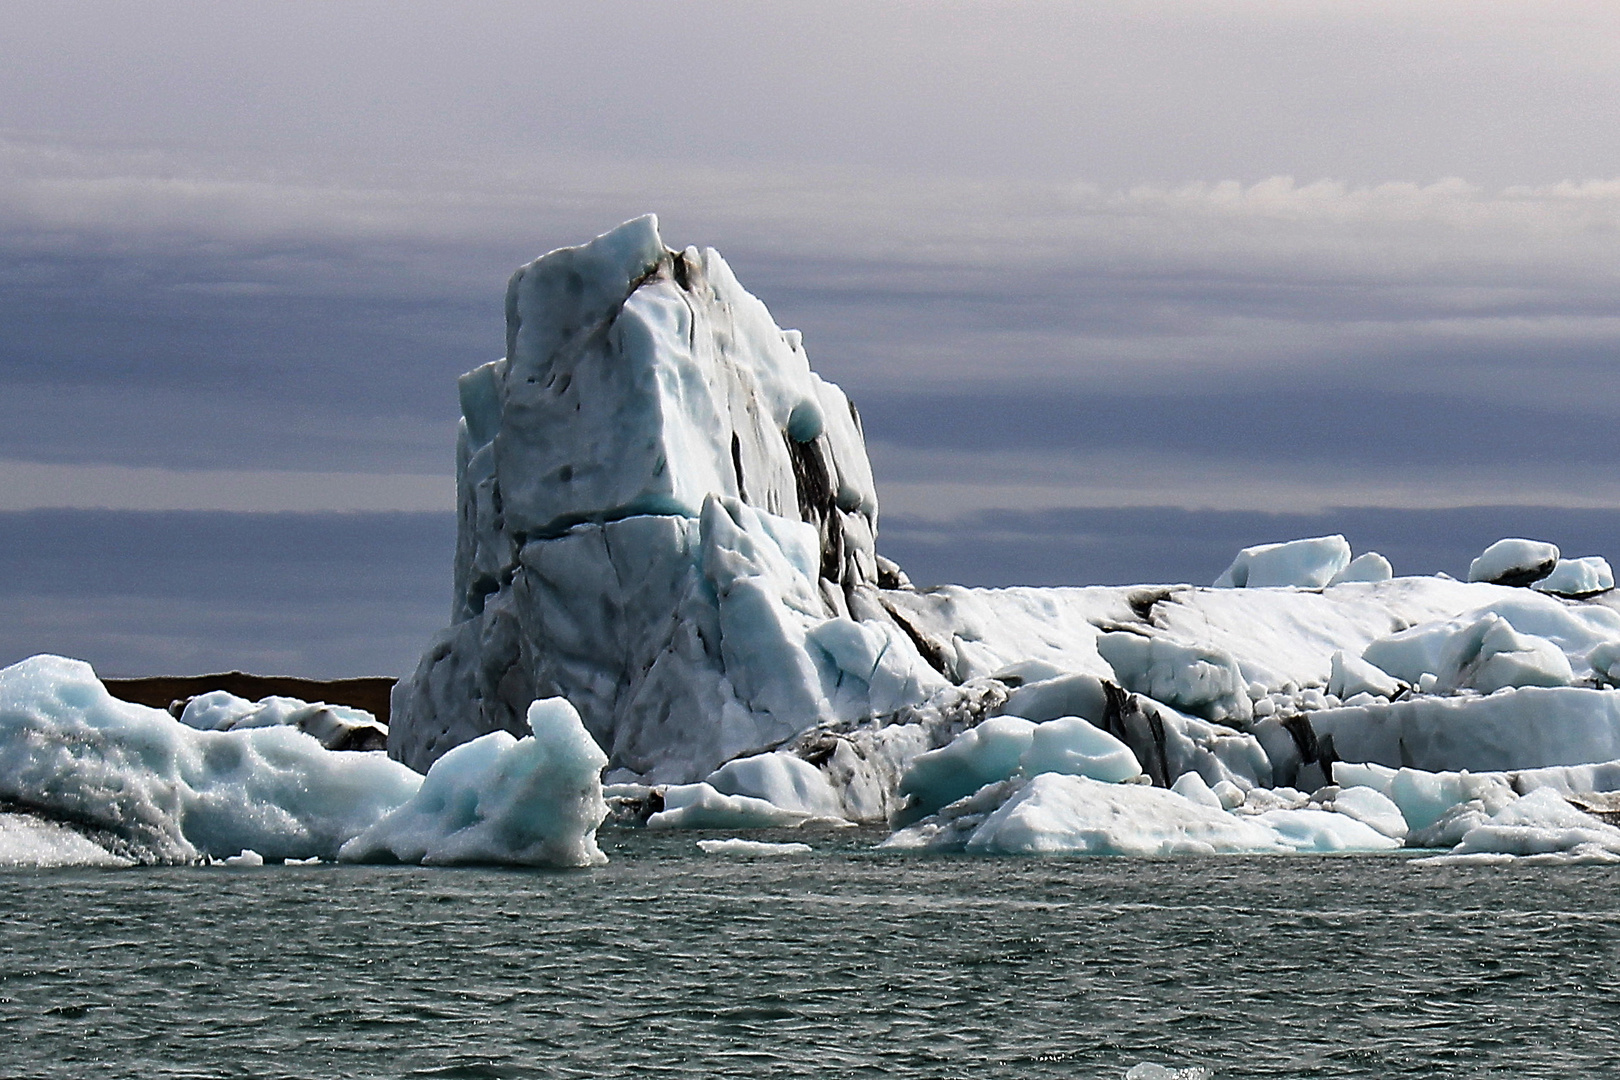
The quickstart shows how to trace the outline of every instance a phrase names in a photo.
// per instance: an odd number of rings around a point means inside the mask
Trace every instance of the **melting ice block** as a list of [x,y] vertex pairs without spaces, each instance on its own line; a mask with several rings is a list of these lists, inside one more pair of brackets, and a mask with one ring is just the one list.
[[346,862],[398,862],[428,865],[494,864],[575,867],[598,865],[608,861],[596,844],[596,829],[608,813],[599,777],[607,759],[583,727],[575,710],[561,698],[534,702],[526,714],[532,735],[519,740],[505,732],[494,732],[456,748],[435,762],[412,799],[342,846],[337,857]]

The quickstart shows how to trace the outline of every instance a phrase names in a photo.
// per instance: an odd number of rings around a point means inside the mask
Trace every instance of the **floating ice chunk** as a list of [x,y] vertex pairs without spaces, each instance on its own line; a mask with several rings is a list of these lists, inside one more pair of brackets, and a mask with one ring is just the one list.
[[265,866],[265,858],[253,849],[245,849],[235,855],[229,856],[222,861],[224,866],[233,867],[244,867],[248,868]]
[[533,702],[526,713],[532,735],[518,740],[505,731],[491,733],[452,749],[434,763],[413,799],[343,846],[338,858],[351,862],[395,861],[428,865],[494,864],[575,867],[598,865],[607,861],[596,842],[596,829],[607,814],[599,776],[608,759],[586,731],[575,709],[561,698]]
[[[1193,802],[1220,810],[1228,809],[1219,795],[1215,793],[1197,772],[1189,771],[1181,775],[1172,785],[1170,790]],[[1241,791],[1238,799],[1241,801]]]
[[800,842],[768,842],[734,838],[728,839],[705,839],[697,841],[697,846],[707,854],[714,854],[736,856],[777,856],[807,854],[812,851],[811,845]]
[[1565,653],[1551,639],[1518,633],[1508,621],[1494,612],[1488,612],[1450,637],[1436,671],[1442,689],[1469,688],[1487,694],[1503,688],[1531,686],[1566,686],[1574,681],[1573,670]]
[[1514,586],[1525,586],[1546,577],[1552,572],[1560,558],[1559,548],[1551,543],[1514,538],[1499,540],[1487,547],[1483,553],[1472,561],[1468,575],[1468,581]]
[[779,751],[732,760],[708,776],[705,782],[723,795],[738,795],[763,800],[781,808],[817,817],[835,818],[843,815],[842,803],[825,773],[796,755]]
[[1613,853],[1620,853],[1620,829],[1576,809],[1551,789],[1541,788],[1527,794],[1497,811],[1489,820],[1469,830],[1452,853],[1459,854],[1486,852],[1527,855],[1569,851],[1584,844]]
[[1376,552],[1366,552],[1354,558],[1327,582],[1330,586],[1348,582],[1379,582],[1391,580],[1394,576],[1392,566],[1387,558]]
[[1113,670],[1117,681],[1128,690],[1217,723],[1247,723],[1253,716],[1253,705],[1248,694],[1248,680],[1231,654],[1209,645],[1183,643],[1162,635],[1149,637],[1129,632],[1113,632],[1100,635],[1096,642],[1097,651]]
[[716,829],[787,827],[801,825],[812,816],[802,811],[784,808],[762,799],[741,795],[724,795],[707,783],[671,785],[664,789],[664,809],[649,816],[647,826],[654,828]]
[[1271,829],[1192,801],[1166,789],[1136,784],[1108,784],[1085,777],[1048,773],[1030,778],[977,826],[962,845],[966,851],[981,853],[1158,855],[1227,852],[1273,852],[1285,849]]
[[1386,836],[1396,840],[1404,840],[1410,829],[1398,805],[1382,793],[1370,787],[1343,787],[1333,799],[1331,808],[1334,812],[1354,818]]
[[1250,819],[1271,829],[1281,845],[1292,851],[1302,853],[1322,853],[1391,850],[1401,846],[1401,842],[1349,815],[1322,810],[1301,808],[1268,810]]
[[1244,790],[1229,780],[1221,780],[1212,785],[1210,789],[1218,798],[1222,809],[1230,811],[1242,805],[1247,800]]
[[1363,693],[1388,698],[1396,696],[1400,690],[1399,682],[1381,669],[1361,658],[1349,655],[1342,650],[1336,650],[1330,660],[1330,673],[1327,692],[1344,700]]
[[1037,724],[1030,733],[1030,743],[1018,762],[1027,775],[1050,772],[1087,776],[1103,782],[1121,782],[1140,775],[1142,770],[1135,756],[1126,745],[1112,735],[1082,718],[1069,716]]
[[117,855],[80,832],[60,823],[24,814],[0,812],[0,867],[56,868],[61,867],[125,867],[133,865],[133,860]]
[[142,862],[190,862],[206,856],[220,858],[251,848],[270,858],[333,856],[342,843],[412,797],[422,778],[379,753],[333,753],[299,730],[282,726],[222,732],[198,731],[178,722],[165,711],[115,700],[83,662],[42,654],[0,671],[0,799],[118,838],[118,853]]
[[1214,1074],[1211,1070],[1203,1067],[1193,1066],[1181,1069],[1174,1069],[1156,1063],[1143,1061],[1132,1066],[1125,1074],[1125,1080],[1213,1080]]
[[1531,586],[1535,590],[1561,596],[1574,597],[1584,597],[1614,589],[1614,575],[1608,562],[1599,555],[1575,559],[1559,559],[1552,572]]
[[1328,585],[1351,561],[1350,546],[1343,536],[1335,535],[1253,546],[1242,550],[1227,569],[1214,582],[1215,587],[1249,588],[1290,586],[1320,588]]
[[958,736],[947,746],[917,755],[901,778],[898,789],[901,796],[910,799],[906,811],[897,817],[897,823],[905,824],[932,813],[988,784],[1005,779],[1018,769],[1022,758],[1032,745],[1035,723],[1018,716],[991,717]]

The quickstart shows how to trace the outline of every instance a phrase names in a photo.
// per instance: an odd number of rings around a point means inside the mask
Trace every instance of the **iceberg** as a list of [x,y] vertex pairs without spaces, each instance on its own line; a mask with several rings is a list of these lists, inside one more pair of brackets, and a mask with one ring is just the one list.
[[458,746],[436,761],[409,800],[340,847],[337,858],[346,862],[394,862],[444,866],[482,864],[569,867],[595,866],[608,861],[596,843],[596,829],[607,815],[600,773],[607,760],[567,701],[555,698],[533,702],[525,715],[532,734],[519,740],[506,731],[494,732]]
[[583,246],[556,250],[517,271],[507,289],[507,355],[463,376],[457,458],[459,521],[452,623],[393,694],[389,753],[420,770],[456,745],[498,729],[522,734],[522,710],[536,698],[561,696],[573,703],[614,767],[654,782],[693,782],[744,752],[766,749],[818,724],[858,719],[923,701],[946,682],[884,605],[877,586],[902,580],[874,552],[878,505],[857,412],[841,390],[812,373],[799,334],[779,328],[713,249],[669,250],[650,215],[627,223]]
[[411,799],[422,777],[378,752],[334,752],[297,728],[281,725],[224,731],[201,731],[180,723],[166,712],[113,699],[87,663],[43,654],[0,670],[0,799],[35,816],[65,826],[123,860],[144,863],[186,863],[231,857],[249,848],[268,859],[335,857],[342,844]]

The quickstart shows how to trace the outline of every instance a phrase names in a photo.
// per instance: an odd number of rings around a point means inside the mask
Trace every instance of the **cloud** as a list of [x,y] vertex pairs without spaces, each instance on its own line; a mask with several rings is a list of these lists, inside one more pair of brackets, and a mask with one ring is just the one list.
[[449,476],[387,473],[220,470],[179,470],[111,465],[57,464],[0,459],[0,512],[51,508],[108,510],[256,512],[383,511],[451,511],[454,507],[454,480]]

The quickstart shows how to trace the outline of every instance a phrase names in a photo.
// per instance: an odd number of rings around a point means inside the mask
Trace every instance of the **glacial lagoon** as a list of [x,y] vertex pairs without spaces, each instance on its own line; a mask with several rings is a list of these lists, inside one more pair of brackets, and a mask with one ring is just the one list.
[[0,1033],[10,1076],[86,1080],[103,1077],[665,1077],[1117,1078],[1144,1062],[1241,1078],[1593,1077],[1620,1060],[1620,1001],[1611,980],[1620,958],[1620,895],[1606,866],[1410,866],[1411,855],[1133,858],[996,858],[881,851],[882,829],[792,830],[748,834],[755,839],[809,842],[809,855],[741,857],[703,853],[696,841],[731,834],[603,828],[608,866],[572,872],[330,865],[0,871],[0,914],[9,930],[0,972]]

